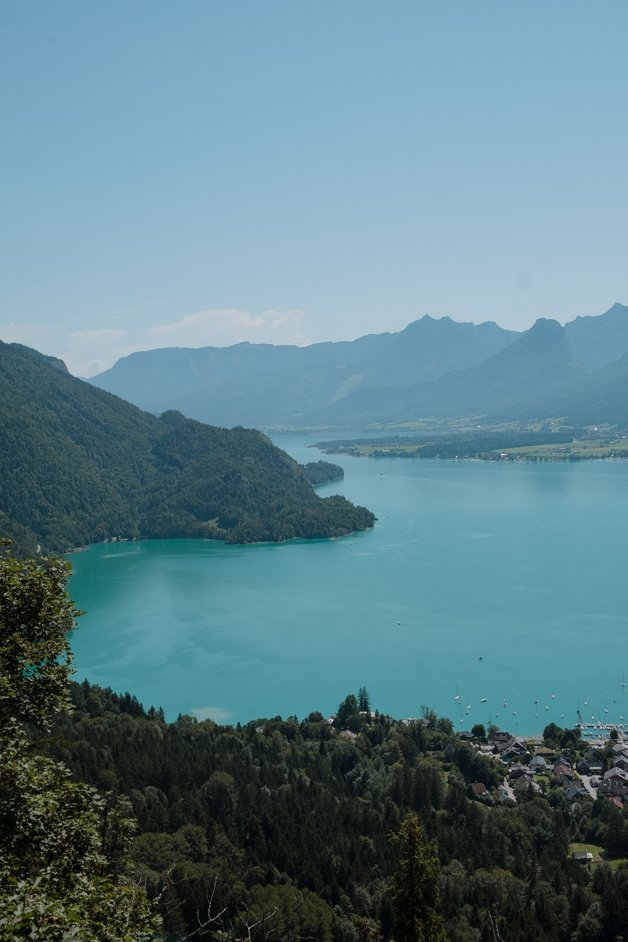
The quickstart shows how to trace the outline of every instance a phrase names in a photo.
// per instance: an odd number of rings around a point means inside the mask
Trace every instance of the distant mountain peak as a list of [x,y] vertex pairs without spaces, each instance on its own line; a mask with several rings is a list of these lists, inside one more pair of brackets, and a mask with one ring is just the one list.
[[624,316],[628,314],[628,307],[616,301],[609,309],[605,314],[618,314]]
[[579,316],[565,326],[571,345],[577,357],[590,369],[598,369],[619,359],[628,349],[628,307],[616,301],[606,312],[598,315]]
[[[503,371],[504,388],[511,383],[515,373],[530,384],[539,382],[540,376],[547,385],[552,385],[578,374],[582,369],[573,352],[565,328],[556,320],[549,318],[540,318],[510,345],[492,357],[484,366],[479,367],[480,371],[487,366]],[[523,382],[521,392],[525,391]]]
[[615,301],[608,310],[598,315],[578,315],[573,321],[566,323],[567,328],[571,324],[594,321],[598,322],[604,319],[612,318],[618,316],[622,318],[628,316],[628,306],[624,305],[621,302]]
[[538,318],[532,326],[517,337],[507,349],[512,352],[508,355],[517,355],[518,350],[529,350],[535,348],[542,350],[552,347],[568,347],[569,345],[565,328],[556,320],[549,318]]
[[434,330],[462,330],[467,331],[471,329],[485,328],[491,328],[497,331],[501,331],[505,334],[515,334],[515,331],[509,331],[502,328],[493,321],[487,321],[479,324],[469,321],[457,321],[448,315],[444,315],[437,317],[428,314],[424,314],[419,318],[411,322],[398,333],[402,334],[406,334],[427,329]]
[[546,335],[551,334],[555,336],[558,336],[564,332],[564,328],[556,319],[542,317],[537,319],[530,329],[526,332],[528,335],[537,334],[542,334]]

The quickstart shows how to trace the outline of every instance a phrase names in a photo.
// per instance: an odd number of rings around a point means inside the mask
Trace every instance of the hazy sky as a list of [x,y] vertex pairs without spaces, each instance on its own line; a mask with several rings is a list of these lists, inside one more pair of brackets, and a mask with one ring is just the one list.
[[157,346],[225,344],[242,340],[303,343],[398,329],[425,313],[525,329],[540,315],[569,320],[578,315],[600,313],[617,300],[628,303],[628,4],[623,0],[525,0],[438,0],[123,0],[0,0],[1,339],[19,341],[64,358],[74,373],[92,375],[131,350]]

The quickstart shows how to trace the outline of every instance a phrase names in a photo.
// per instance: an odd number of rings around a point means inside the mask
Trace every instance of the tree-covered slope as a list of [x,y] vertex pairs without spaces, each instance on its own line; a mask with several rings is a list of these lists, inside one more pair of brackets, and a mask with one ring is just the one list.
[[[418,815],[440,861],[441,912],[449,942],[483,942],[500,938],[509,942],[587,942],[623,939],[627,916],[628,867],[620,862],[628,847],[627,815],[606,800],[568,799],[560,784],[549,784],[543,796],[530,787],[517,786],[517,801],[500,801],[496,787],[507,770],[453,733],[451,723],[425,710],[425,720],[400,722],[380,713],[359,712],[359,699],[351,693],[339,706],[333,726],[315,711],[300,723],[296,717],[253,720],[244,726],[224,727],[183,716],[168,724],[159,710],[144,710],[132,695],[118,696],[85,683],[72,689],[76,711],[57,725],[58,755],[77,779],[130,798],[141,831],[131,851],[136,878],[158,902],[171,939],[196,938],[197,914],[222,913],[223,922],[208,925],[208,939],[296,940],[306,938],[322,942],[397,942],[401,939],[438,939],[437,934],[402,935],[396,893],[403,870],[403,852],[390,837],[402,831],[409,812]],[[571,841],[592,842],[608,849],[614,863],[590,870],[575,863],[569,853]],[[269,920],[249,936],[241,930],[242,914]],[[486,798],[477,800],[470,783],[486,785]]]
[[302,468],[257,431],[240,428],[229,430],[205,426],[172,412],[157,418],[112,395],[70,376],[61,363],[17,344],[0,344],[0,531],[25,550],[61,551],[107,538],[210,537],[234,542],[336,536],[373,525],[373,514],[339,497],[320,498],[314,493]]
[[[300,723],[296,717],[260,719],[232,727],[182,716],[168,724],[161,709],[145,710],[130,693],[121,696],[85,683],[67,688],[71,656],[68,637],[77,613],[64,588],[68,565],[53,559],[20,562],[0,552],[0,937],[8,942],[166,942],[243,942],[300,942],[489,942],[621,942],[628,924],[628,819],[619,799],[571,793],[572,768],[592,759],[610,771],[618,760],[612,737],[606,744],[588,745],[576,730],[564,730],[550,722],[543,732],[543,768],[503,762],[509,752],[487,744],[484,726],[474,725],[471,743],[454,733],[452,723],[423,706],[421,719],[396,720],[373,709],[367,689],[345,696],[330,723],[316,710]],[[583,867],[573,855],[584,846],[596,852],[596,861]],[[510,740],[527,751],[525,764],[535,744]],[[499,788],[509,766],[510,789]]]

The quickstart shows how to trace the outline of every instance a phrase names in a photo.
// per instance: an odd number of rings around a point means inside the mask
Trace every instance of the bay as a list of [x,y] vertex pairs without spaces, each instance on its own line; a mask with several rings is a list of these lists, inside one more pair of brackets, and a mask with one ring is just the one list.
[[[230,547],[216,542],[176,540],[97,545],[72,557],[71,595],[86,613],[72,639],[78,678],[133,693],[146,705],[163,706],[170,720],[182,712],[223,722],[245,722],[263,716],[332,713],[346,694],[366,685],[374,707],[398,717],[420,716],[422,704],[450,717],[460,731],[489,720],[520,734],[538,733],[549,721],[572,727],[578,719],[615,722],[628,713],[624,672],[628,673],[628,587],[625,573],[628,544],[628,462],[524,463],[340,457],[346,479],[320,490],[320,494],[341,493],[377,513],[375,529],[340,540]],[[319,458],[305,436],[275,436],[274,441],[302,462]]]

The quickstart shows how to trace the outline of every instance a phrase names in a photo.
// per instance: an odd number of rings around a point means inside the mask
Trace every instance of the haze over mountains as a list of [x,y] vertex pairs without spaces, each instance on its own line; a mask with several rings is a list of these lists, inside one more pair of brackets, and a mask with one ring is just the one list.
[[167,348],[131,354],[89,381],[157,414],[170,409],[211,424],[304,428],[391,424],[429,418],[447,419],[480,418],[485,422],[517,421],[553,417],[577,424],[610,422],[628,425],[628,307],[618,303],[602,315],[577,318],[562,327],[557,321],[541,319],[521,334],[489,322],[478,325],[425,316],[398,333],[371,334],[353,341],[320,343],[305,347],[240,344],[223,348]]

